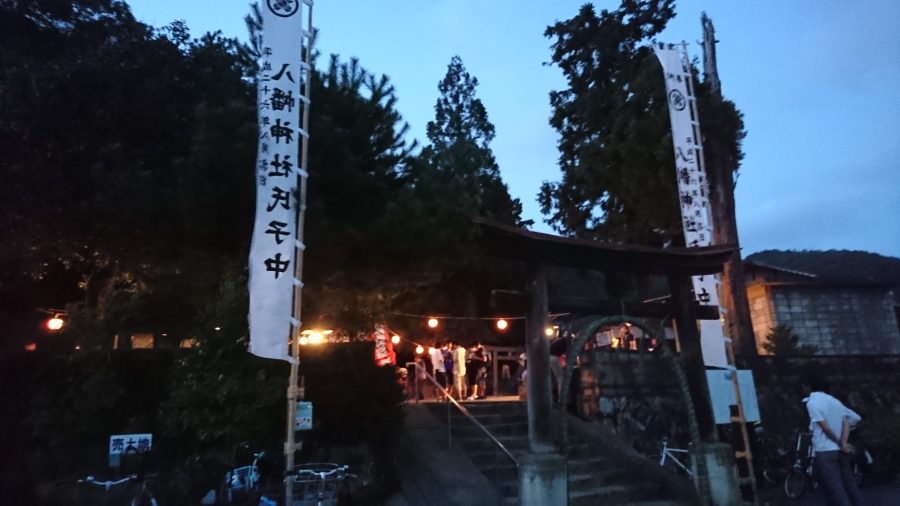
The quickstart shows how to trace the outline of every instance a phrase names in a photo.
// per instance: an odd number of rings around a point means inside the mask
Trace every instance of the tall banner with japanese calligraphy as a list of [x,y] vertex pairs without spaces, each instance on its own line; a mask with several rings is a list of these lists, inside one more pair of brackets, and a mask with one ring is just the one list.
[[262,18],[262,38],[257,79],[259,136],[257,162],[255,169],[256,195],[255,223],[249,261],[250,324],[250,352],[261,357],[294,361],[288,350],[292,320],[294,286],[301,283],[295,277],[297,216],[299,208],[297,191],[300,179],[307,174],[298,160],[298,148],[306,134],[301,127],[300,113],[306,104],[303,88],[308,69],[301,60],[303,42],[301,0],[262,0],[260,7]]
[[[696,109],[691,71],[687,53],[683,45],[655,43],[653,48],[663,67],[675,156],[677,183],[685,242],[689,248],[711,245],[713,226],[708,198],[708,183],[703,164],[703,156],[699,120]],[[701,344],[704,363],[709,366],[726,367],[728,363],[725,345],[725,333],[721,322],[716,320],[700,320]],[[692,277],[694,291],[699,303],[718,306],[719,276],[708,275]]]

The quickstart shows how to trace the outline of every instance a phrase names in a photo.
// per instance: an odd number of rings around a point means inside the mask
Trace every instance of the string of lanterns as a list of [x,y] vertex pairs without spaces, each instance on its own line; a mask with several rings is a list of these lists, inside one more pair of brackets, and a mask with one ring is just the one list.
[[[435,329],[439,327],[442,320],[493,321],[496,328],[500,331],[508,330],[511,320],[525,320],[527,316],[491,317],[444,316],[401,313],[390,313],[396,316],[424,319],[428,328]],[[299,344],[304,346],[322,344],[328,340],[328,335],[332,334],[333,330],[305,330],[300,333]],[[405,339],[415,346],[415,354],[420,355],[430,348],[409,338]],[[559,326],[552,325],[545,328],[545,335],[553,338]],[[398,345],[402,339],[398,334],[391,332],[391,344]],[[567,315],[571,313],[553,313],[548,316],[552,319]]]

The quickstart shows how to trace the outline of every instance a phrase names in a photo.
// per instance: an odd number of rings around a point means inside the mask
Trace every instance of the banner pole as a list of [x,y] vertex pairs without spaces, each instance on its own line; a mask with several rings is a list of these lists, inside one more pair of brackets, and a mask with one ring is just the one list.
[[305,249],[304,238],[308,169],[309,115],[312,72],[311,62],[313,38],[312,10],[313,0],[304,0],[307,15],[306,26],[301,26],[301,37],[304,41],[303,66],[304,83],[300,98],[302,105],[301,162],[298,169],[298,203],[295,235],[293,304],[290,333],[291,353],[292,358],[287,396],[288,407],[287,414],[285,452],[285,506],[291,506],[293,502],[293,478],[290,474],[295,468],[295,452],[302,449],[302,442],[295,443],[297,402],[305,398],[305,388],[302,379],[298,388],[300,351],[300,336],[302,301],[302,291],[303,253]]

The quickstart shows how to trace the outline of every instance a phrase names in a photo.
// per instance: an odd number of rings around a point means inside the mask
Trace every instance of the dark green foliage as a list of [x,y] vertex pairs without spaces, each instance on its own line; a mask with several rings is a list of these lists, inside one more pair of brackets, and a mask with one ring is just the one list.
[[372,342],[337,343],[331,346],[309,347],[302,349],[300,373],[305,379],[306,399],[314,404],[314,430],[304,435],[304,441],[313,446],[370,444],[385,450],[402,432],[402,410],[403,393],[394,368],[376,366],[373,359],[374,351]]
[[460,212],[482,216],[509,224],[519,224],[522,204],[516,199],[511,198],[500,176],[499,169],[489,146],[495,135],[495,130],[482,103],[476,96],[477,79],[467,72],[460,57],[454,56],[449,64],[447,73],[438,86],[440,95],[435,106],[435,119],[427,124],[427,135],[431,144],[425,147],[420,157],[423,163],[411,176],[417,185],[436,184],[441,190],[446,200]]
[[171,393],[160,408],[163,433],[181,455],[217,453],[221,457],[238,443],[246,441],[260,448],[276,449],[284,433],[285,408],[284,395],[288,380],[288,365],[282,362],[262,359],[247,353],[247,337],[246,309],[248,304],[246,277],[241,270],[232,267],[224,270],[219,286],[210,303],[198,318],[194,333],[200,342],[200,347],[181,353],[168,380]]
[[[66,354],[38,364],[34,384],[34,416],[9,434],[34,433],[41,467],[57,474],[102,464],[108,434],[125,430],[154,431],[160,456],[173,465],[190,455],[213,454],[227,459],[235,441],[248,441],[279,457],[284,430],[287,363],[258,359],[247,353],[247,298],[244,268],[253,214],[253,170],[256,147],[255,95],[248,49],[214,34],[193,40],[181,22],[159,31],[136,22],[125,4],[116,0],[40,1],[0,4],[0,151],[0,196],[6,212],[0,218],[0,265],[8,269],[0,283],[2,302],[28,296],[21,308],[70,302],[66,335],[56,337]],[[348,326],[363,326],[384,306],[375,287],[403,271],[397,257],[370,255],[408,215],[391,208],[400,185],[400,165],[409,152],[390,83],[363,70],[355,61],[344,65],[333,59],[329,68],[314,75],[311,174],[307,292],[312,312],[350,313]],[[385,410],[367,409],[365,422],[374,432],[334,433],[332,440],[366,441],[374,447],[390,444],[391,428],[398,427],[395,387],[371,378],[349,375],[325,380],[338,385],[344,378],[356,380],[342,399],[362,398],[357,405],[384,400]],[[109,352],[115,334],[126,337],[137,332],[155,332],[157,343],[175,345],[181,338],[194,337],[203,344],[198,351]],[[4,304],[0,332],[26,327],[4,324],[24,311]],[[316,411],[328,421],[352,418],[330,410],[345,408],[334,404]],[[145,357],[168,357],[165,364],[147,365]],[[43,284],[69,286],[44,294]],[[81,345],[83,353],[71,356],[73,343]],[[371,366],[371,354],[357,370]],[[39,348],[51,349],[49,335]],[[65,456],[57,463],[56,445]],[[410,250],[405,239],[393,242]]]
[[791,326],[783,324],[779,324],[771,329],[766,337],[766,341],[762,345],[763,349],[769,354],[778,356],[801,355],[812,355],[816,353],[817,347],[813,345],[804,344],[804,345],[799,344],[801,337],[794,333]]
[[[110,434],[149,432],[159,434],[160,422],[157,416],[158,407],[167,394],[167,379],[172,367],[173,355],[167,352],[140,352],[130,353],[103,351],[85,351],[66,356],[42,354],[14,357],[19,360],[33,360],[31,369],[26,377],[32,382],[33,394],[29,423],[35,451],[32,456],[38,475],[45,477],[69,476],[90,469],[97,470],[105,468]],[[22,438],[30,435],[19,433]]]
[[[538,198],[548,223],[560,232],[581,237],[656,246],[683,243],[677,195],[669,116],[660,64],[648,45],[675,15],[673,0],[638,1],[624,0],[616,11],[603,10],[598,16],[592,5],[584,5],[575,17],[549,26],[544,35],[554,40],[552,62],[560,67],[568,82],[568,89],[551,92],[550,99],[554,111],[549,123],[560,132],[560,166],[564,176],[560,182],[543,184]],[[717,160],[730,160],[735,171],[740,158],[740,140],[743,136],[743,122],[731,103],[711,96],[703,86],[697,86],[697,93],[705,142],[710,142]]]
[[[217,276],[206,267],[247,252],[252,211],[252,170],[255,142],[255,109],[253,88],[243,79],[250,67],[244,53],[235,42],[214,34],[192,41],[181,23],[158,32],[135,21],[125,3],[111,0],[72,2],[15,2],[1,6],[0,54],[4,63],[0,76],[0,150],[0,197],[8,210],[0,219],[0,259],[37,279],[52,277],[57,285],[80,278],[81,302],[69,309],[85,312],[108,339],[113,332],[152,331],[184,335],[197,308],[214,285]],[[76,329],[85,336],[96,328]]]
[[311,94],[313,101],[310,129],[315,142],[310,143],[310,171],[305,239],[307,245],[304,274],[305,292],[316,296],[304,298],[304,315],[328,315],[328,326],[341,325],[352,331],[364,328],[387,309],[396,293],[402,289],[416,270],[410,263],[415,253],[414,226],[407,224],[418,216],[406,213],[405,192],[400,173],[412,147],[402,139],[408,128],[394,108],[396,101],[393,88],[385,76],[377,77],[359,65],[357,59],[343,64],[333,55],[327,69],[315,75]]

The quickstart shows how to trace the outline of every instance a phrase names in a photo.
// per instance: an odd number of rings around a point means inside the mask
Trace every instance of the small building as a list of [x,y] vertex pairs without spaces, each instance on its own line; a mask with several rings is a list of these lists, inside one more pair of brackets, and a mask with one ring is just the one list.
[[824,251],[790,251],[768,250],[752,254],[743,260],[751,317],[758,350],[763,355],[762,345],[771,329],[778,325],[789,325],[800,338],[800,344],[815,345],[818,355],[900,354],[900,259],[861,251],[834,250]]

